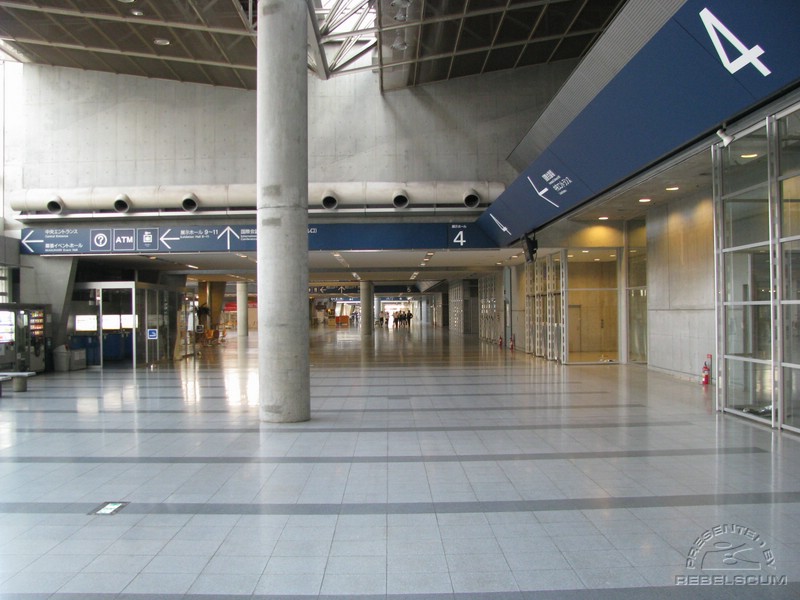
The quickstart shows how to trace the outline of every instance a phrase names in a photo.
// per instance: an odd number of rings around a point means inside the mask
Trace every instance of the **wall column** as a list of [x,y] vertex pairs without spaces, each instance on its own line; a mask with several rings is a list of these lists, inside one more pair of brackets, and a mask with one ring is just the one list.
[[308,285],[307,198],[308,172],[308,130],[307,35],[308,3],[295,0],[273,0],[258,3],[257,71],[257,242],[259,373],[260,415],[264,422],[298,422],[310,419],[309,325],[307,311]]
[[249,315],[248,314],[248,286],[247,282],[236,282],[236,289],[237,317],[237,337],[242,338],[247,337],[249,333],[248,322]]
[[370,281],[360,281],[360,300],[361,304],[360,327],[362,337],[372,336],[374,332],[374,322],[375,318],[373,309],[374,303],[374,283]]
[[68,320],[71,315],[71,304],[78,259],[70,257],[45,257],[24,255],[20,258],[20,303],[47,304],[51,306],[53,326],[51,330],[53,347],[57,347],[66,343],[68,339],[67,328]]

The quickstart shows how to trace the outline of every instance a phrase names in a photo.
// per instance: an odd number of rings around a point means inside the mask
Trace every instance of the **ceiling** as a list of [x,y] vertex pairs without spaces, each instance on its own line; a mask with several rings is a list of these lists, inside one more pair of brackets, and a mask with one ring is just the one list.
[[[583,57],[627,0],[306,0],[309,7],[308,71],[323,79],[366,70],[377,71],[382,92],[396,90],[445,80]],[[256,89],[256,0],[0,0],[0,50],[19,61],[252,90]],[[418,284],[423,288],[438,281],[476,277],[502,266],[521,264],[524,260],[520,247],[494,250],[406,251],[380,252],[310,252],[310,281],[315,285],[345,283],[367,278],[379,284]],[[666,181],[676,181],[684,189],[710,189],[708,154],[700,154],[572,213],[567,219],[587,223],[604,216],[617,221],[633,219],[670,197]],[[142,256],[93,257],[95,261],[136,269],[155,269],[184,274],[195,280],[255,281],[255,257],[251,254],[164,254],[152,260]],[[651,197],[651,204],[639,203],[641,197]]]
[[[583,57],[627,0],[306,0],[309,7],[309,70],[322,79],[364,70],[379,70],[381,90],[393,90],[473,75]],[[254,90],[256,85],[256,56],[257,0],[0,0],[0,49],[19,61]]]

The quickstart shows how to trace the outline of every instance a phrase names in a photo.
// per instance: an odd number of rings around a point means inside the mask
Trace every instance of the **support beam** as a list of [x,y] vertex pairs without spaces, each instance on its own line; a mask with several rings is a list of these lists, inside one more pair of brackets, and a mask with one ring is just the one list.
[[272,0],[258,3],[257,70],[257,238],[259,369],[260,416],[263,421],[284,423],[306,421],[310,416],[309,321],[306,308],[308,293],[307,189],[308,183],[308,87],[306,70],[308,9],[306,3],[295,0]]

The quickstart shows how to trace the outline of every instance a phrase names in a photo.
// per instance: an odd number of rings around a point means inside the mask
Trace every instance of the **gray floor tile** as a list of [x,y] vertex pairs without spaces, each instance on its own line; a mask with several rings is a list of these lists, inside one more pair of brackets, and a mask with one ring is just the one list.
[[[623,588],[670,591],[694,539],[717,523],[745,523],[769,538],[781,572],[800,578],[800,545],[792,537],[800,522],[800,453],[790,435],[775,453],[773,435],[739,419],[706,413],[701,387],[637,367],[615,365],[606,369],[554,365],[520,353],[511,362],[493,346],[421,327],[412,352],[395,361],[399,348],[390,337],[376,337],[374,353],[362,356],[358,331],[313,331],[312,421],[294,425],[260,424],[256,396],[240,386],[233,404],[225,386],[234,373],[249,381],[258,369],[256,335],[240,351],[230,344],[191,363],[133,373],[120,369],[44,375],[24,399],[9,395],[0,405],[0,417],[13,434],[0,454],[0,591],[4,594],[123,594],[219,596],[353,594],[486,597],[541,591],[605,590],[605,597],[624,597]],[[85,514],[110,497],[132,502],[116,516],[100,517]],[[456,352],[441,354],[442,343],[457,344]]]

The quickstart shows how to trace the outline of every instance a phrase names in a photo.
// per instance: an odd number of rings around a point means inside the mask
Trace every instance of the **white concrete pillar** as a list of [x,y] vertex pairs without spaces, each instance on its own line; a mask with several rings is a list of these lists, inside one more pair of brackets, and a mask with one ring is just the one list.
[[370,281],[360,281],[360,302],[361,304],[360,327],[362,337],[372,336],[374,331],[374,324],[375,316],[373,311],[374,299],[374,284]]
[[310,416],[309,330],[307,308],[308,286],[307,197],[308,150],[307,120],[308,116],[307,43],[308,3],[296,0],[269,0],[258,3],[257,66],[257,243],[259,372],[260,415],[264,422],[296,422],[308,420]]
[[236,282],[236,289],[237,315],[237,334],[238,338],[242,338],[247,337],[249,333],[248,322],[249,317],[248,312],[248,286],[247,282]]

